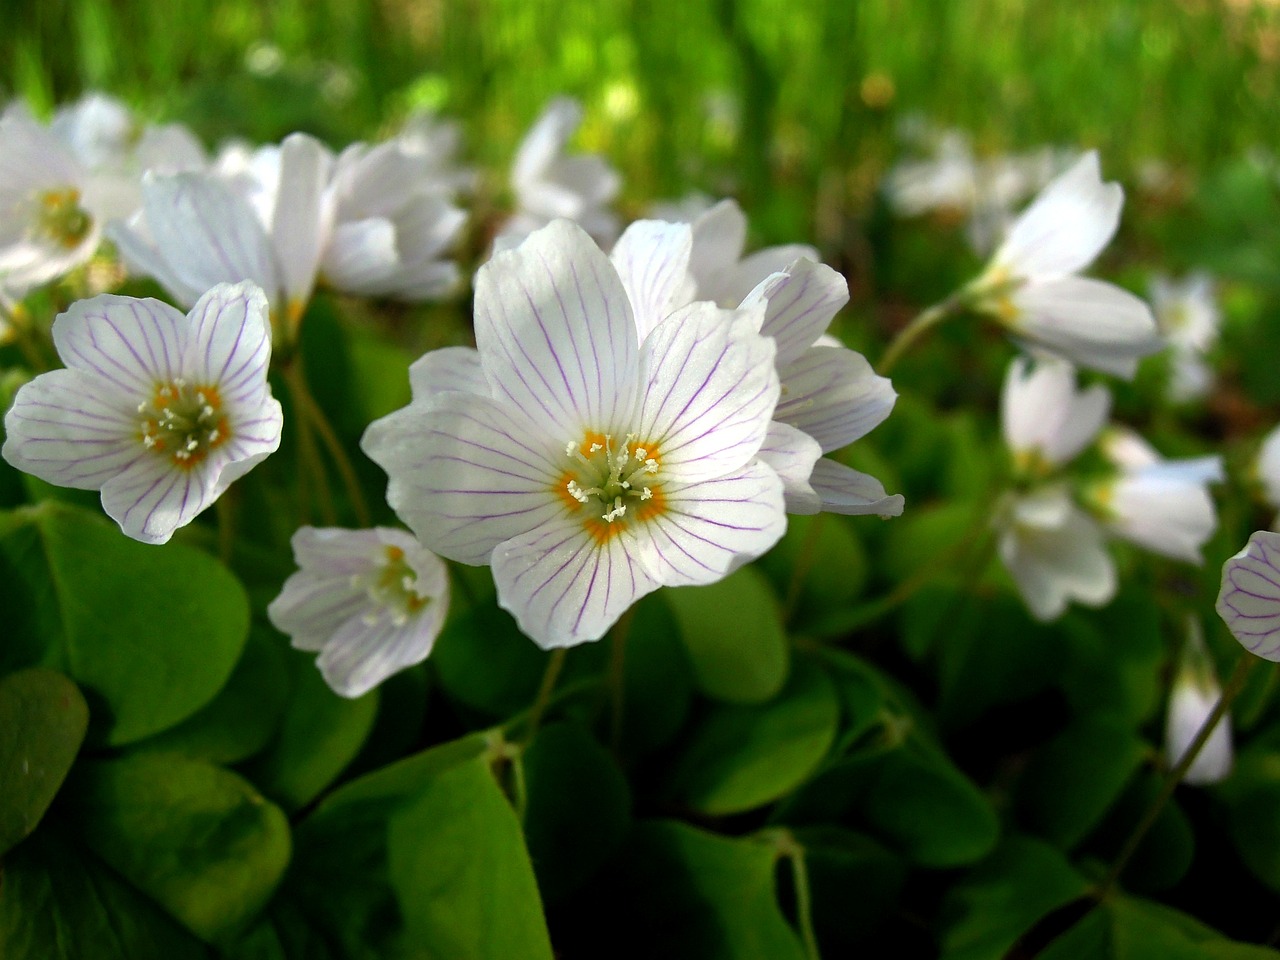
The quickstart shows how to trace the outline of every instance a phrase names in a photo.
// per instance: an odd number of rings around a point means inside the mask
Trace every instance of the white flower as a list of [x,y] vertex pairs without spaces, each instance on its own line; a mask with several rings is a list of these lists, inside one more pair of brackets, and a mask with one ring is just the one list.
[[[1264,498],[1273,508],[1280,509],[1280,425],[1268,432],[1261,445],[1255,465],[1256,474],[1261,485]],[[1280,517],[1278,517],[1275,524],[1280,525]]]
[[1124,428],[1112,427],[1104,436],[1102,451],[1122,470],[1116,477],[1096,484],[1089,492],[1091,502],[1102,513],[1106,527],[1113,534],[1161,555],[1197,564],[1202,562],[1200,550],[1216,529],[1217,521],[1214,505],[1205,486],[1224,479],[1221,457],[1215,456],[1167,460],[1135,433]]
[[1216,606],[1217,611],[1237,640],[1254,654],[1268,660],[1280,662],[1280,534],[1268,531],[1257,531],[1251,535],[1246,546],[1223,565],[1221,587]]
[[[458,562],[492,565],[500,604],[514,614],[522,630],[543,647],[565,646],[599,638],[635,600],[660,586],[711,583],[772,546],[785,530],[782,483],[757,457],[779,394],[772,341],[757,334],[757,321],[745,311],[730,319],[709,303],[692,304],[658,320],[653,314],[681,274],[658,266],[643,284],[623,276],[579,227],[557,220],[514,250],[497,254],[476,276],[475,318],[478,353],[452,351],[442,364],[424,359],[414,370],[415,400],[408,406],[369,426],[362,447],[389,475],[388,503],[430,549]],[[461,357],[478,357],[478,364],[448,368]]]
[[1017,358],[1011,365],[1005,380],[1001,398],[1001,420],[1004,437],[1020,472],[1030,475],[1047,473],[1069,462],[1094,440],[1108,417],[1111,401],[1110,391],[1098,384],[1077,392],[1074,367],[1064,361],[1044,357],[1033,366],[1024,358]]
[[1172,402],[1186,402],[1205,396],[1212,383],[1212,371],[1203,358],[1204,353],[1212,347],[1217,338],[1220,318],[1214,295],[1212,279],[1205,273],[1192,273],[1180,282],[1159,274],[1152,278],[1150,289],[1153,310],[1161,331],[1170,345],[1171,367],[1167,394]]
[[87,171],[86,204],[102,221],[132,215],[141,207],[141,178],[145,171],[168,172],[203,169],[207,164],[207,157],[201,144],[189,130],[178,124],[156,125],[140,123],[121,101],[101,93],[86,94],[77,102],[59,107],[50,124],[51,131],[65,143]]
[[583,119],[580,103],[561,96],[551,101],[518,147],[511,178],[517,210],[494,240],[494,251],[510,249],[520,244],[529,234],[557,218],[568,219],[578,224],[596,240],[607,245],[618,233],[618,218],[606,207],[617,195],[621,183],[619,175],[603,158],[593,154],[565,155],[565,147]]
[[401,150],[417,159],[420,189],[432,189],[449,197],[474,190],[478,177],[476,170],[458,165],[457,158],[462,148],[462,133],[460,125],[455,121],[443,119],[430,112],[423,111],[410,114],[395,139]]
[[292,548],[299,571],[291,575],[266,611],[274,626],[291,637],[294,648],[320,653],[317,664],[330,688],[344,697],[359,697],[395,673],[427,658],[447,616],[449,601],[448,580],[443,562],[404,531],[383,527],[367,530],[302,527],[292,536]]
[[[1171,769],[1180,761],[1221,698],[1222,692],[1212,661],[1204,644],[1203,629],[1198,618],[1191,616],[1188,620],[1188,635],[1171,688],[1166,719],[1165,754],[1166,763]],[[1233,762],[1230,714],[1224,714],[1187,770],[1182,782],[1194,785],[1205,785],[1222,781],[1229,775]]]
[[1092,519],[1075,505],[1068,489],[1060,484],[1043,487],[1029,494],[1009,497],[997,512],[998,552],[1032,614],[1041,621],[1053,620],[1064,611],[1068,602],[1074,600],[1092,606],[1100,606],[1111,600],[1116,590],[1116,576],[1113,564],[1105,548],[1102,531]]
[[16,467],[60,486],[101,490],[103,507],[129,537],[159,544],[213,503],[231,483],[279,447],[282,414],[266,380],[271,347],[265,297],[253,284],[219,285],[204,295],[187,316],[159,301],[105,295],[77,302],[55,320],[51,335],[66,369],[44,373],[22,387],[5,419],[4,459]]
[[1101,182],[1097,153],[1091,151],[1049,185],[1016,220],[985,273],[968,288],[975,306],[993,314],[1015,338],[1032,348],[1062,356],[1078,364],[1128,378],[1133,376],[1139,358],[1158,351],[1163,345],[1150,309],[1142,300],[1110,283],[1074,276],[1093,261],[1115,232],[1123,199],[1119,184]]
[[47,128],[35,121],[22,106],[11,106],[0,118],[0,292],[9,297],[20,298],[33,288],[58,278],[92,257],[100,238],[100,220],[86,206],[84,195],[87,173],[68,148]]

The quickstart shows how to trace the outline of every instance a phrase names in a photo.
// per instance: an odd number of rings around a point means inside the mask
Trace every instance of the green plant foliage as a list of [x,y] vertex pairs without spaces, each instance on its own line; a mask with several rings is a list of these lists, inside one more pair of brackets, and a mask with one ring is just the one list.
[[760,807],[791,792],[815,771],[836,738],[839,709],[833,684],[817,666],[797,660],[786,685],[773,699],[761,705],[724,705],[711,708],[688,741],[672,775],[671,792],[697,812],[709,815],[737,813]]
[[83,740],[88,721],[87,707],[78,689],[62,674],[43,668],[31,668],[0,677],[0,784],[5,785],[0,795],[0,857],[32,831],[43,816],[69,771]]
[[1260,743],[1256,748],[1242,752],[1238,758],[1234,776],[1216,790],[1226,806],[1230,832],[1237,851],[1252,873],[1273,890],[1280,891],[1280,822],[1275,815],[1276,798],[1280,795],[1280,751]]
[[0,647],[0,669],[8,670],[39,663],[65,671],[85,692],[91,711],[90,738],[112,745],[126,744],[171,727],[208,703],[223,686],[235,665],[248,632],[248,605],[240,583],[210,556],[181,545],[147,546],[121,537],[111,524],[82,510],[48,501],[40,506],[0,518],[0,599],[10,616],[16,644]]
[[768,700],[783,687],[789,668],[789,650],[777,603],[763,575],[747,566],[716,584],[670,591],[667,597],[688,652],[699,689],[711,697],[733,703],[758,703]]
[[216,942],[238,933],[267,903],[285,871],[290,855],[290,830],[284,814],[237,775],[204,762],[176,755],[140,753],[114,760],[93,761],[77,768],[69,805],[83,841],[115,871],[162,906],[177,920],[203,940]]
[[825,954],[835,956],[854,950],[880,926],[896,905],[908,874],[907,864],[898,856],[867,836],[837,827],[816,827],[794,830],[795,839],[803,848],[813,899],[814,926],[821,931],[821,944]]

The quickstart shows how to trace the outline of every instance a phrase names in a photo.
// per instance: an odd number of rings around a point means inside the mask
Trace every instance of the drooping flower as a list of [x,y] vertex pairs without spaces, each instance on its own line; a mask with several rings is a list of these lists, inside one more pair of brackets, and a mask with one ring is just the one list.
[[516,211],[494,240],[494,251],[510,249],[520,244],[529,234],[558,218],[572,220],[603,245],[611,243],[618,233],[618,219],[607,207],[617,195],[621,184],[620,176],[603,158],[594,154],[565,155],[565,147],[584,119],[581,105],[571,98],[557,97],[549,103],[519,146],[511,173],[511,184],[515,195]]
[[291,540],[298,571],[291,575],[266,611],[274,626],[291,637],[294,648],[320,653],[317,664],[330,688],[344,697],[359,697],[396,672],[426,660],[443,625],[449,608],[448,580],[443,562],[405,531],[382,527],[366,530],[300,527]]
[[217,499],[230,484],[279,447],[282,419],[280,404],[272,397],[266,377],[271,347],[265,297],[259,288],[246,284],[216,286],[201,297],[188,316],[159,301],[106,295],[76,302],[53,322],[53,341],[67,368],[44,373],[20,388],[5,419],[4,460],[55,485],[101,490],[103,507],[128,536],[148,543],[163,543]]
[[1032,366],[1026,358],[1016,358],[1006,377],[1001,396],[1001,421],[1005,441],[1013,457],[1016,471],[1027,476],[1042,475],[1069,463],[1095,439],[1109,415],[1111,400],[1110,392],[1100,384],[1077,391],[1074,367],[1064,361],[1046,358]]
[[1117,586],[1114,566],[1105,546],[1102,530],[1094,520],[1076,505],[1069,489],[1060,483],[1041,487],[1031,493],[1008,496],[997,511],[995,523],[998,533],[998,553],[1032,614],[1039,620],[1048,621],[1061,615],[1071,600],[1091,606],[1102,606],[1113,598]]
[[965,293],[974,307],[992,314],[1020,342],[1032,349],[1058,355],[1080,365],[1127,378],[1132,377],[1139,358],[1157,352],[1164,345],[1149,307],[1133,294],[1106,282],[1075,276],[1095,259],[1117,229],[1123,197],[1119,184],[1102,182],[1097,153],[1091,151],[1046,187],[1013,224],[984,274]]
[[[681,278],[658,265],[644,284],[623,277],[580,227],[556,220],[514,250],[498,253],[477,275],[475,307],[477,354],[453,352],[441,362],[425,360],[414,369],[414,402],[368,427],[362,446],[389,473],[388,503],[430,549],[452,560],[492,566],[500,603],[539,645],[550,648],[598,639],[636,599],[660,587],[714,582],[773,545],[785,530],[782,482],[758,457],[778,396],[773,342],[755,332],[758,322],[746,310],[729,317],[709,303],[695,303],[655,320],[653,311],[670,296],[666,285]],[[450,366],[464,355],[476,362]]]
[[1160,329],[1169,344],[1171,365],[1167,393],[1170,400],[1176,403],[1188,402],[1204,396],[1212,385],[1213,372],[1203,357],[1217,340],[1220,317],[1214,295],[1212,278],[1202,272],[1194,272],[1179,282],[1160,274],[1151,279],[1150,292],[1153,310]]
[[1280,533],[1257,531],[1251,535],[1245,547],[1223,565],[1221,587],[1216,606],[1217,611],[1237,640],[1252,653],[1264,659],[1280,662]]
[[[1213,663],[1205,646],[1202,627],[1198,618],[1188,617],[1188,634],[1171,687],[1166,717],[1165,762],[1171,770],[1183,757],[1221,698],[1222,692]],[[1233,757],[1230,715],[1224,714],[1183,776],[1183,782],[1194,785],[1205,785],[1223,781],[1231,772]]]
[[97,248],[100,236],[100,220],[86,205],[87,172],[64,143],[46,127],[35,121],[23,107],[17,105],[9,107],[0,118],[0,293],[7,298],[20,298],[33,288],[61,277],[89,259]]
[[1121,471],[1113,477],[1096,483],[1087,492],[1087,499],[1100,513],[1109,532],[1155,553],[1197,564],[1202,562],[1201,549],[1217,527],[1216,511],[1206,485],[1224,480],[1222,462],[1219,456],[1166,460],[1134,431],[1113,426],[1103,436],[1102,451]]

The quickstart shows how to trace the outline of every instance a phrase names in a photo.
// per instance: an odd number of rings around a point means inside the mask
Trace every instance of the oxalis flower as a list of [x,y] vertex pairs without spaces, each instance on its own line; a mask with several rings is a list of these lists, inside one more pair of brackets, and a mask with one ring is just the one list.
[[976,308],[993,314],[1015,338],[1029,348],[1057,355],[1080,365],[1127,378],[1133,377],[1138,359],[1164,347],[1151,310],[1141,299],[1114,285],[1076,275],[1095,259],[1117,229],[1124,194],[1118,184],[1101,181],[1097,152],[1089,152],[1046,187],[1013,224],[984,274],[967,288],[965,296]]
[[130,538],[161,544],[215,501],[231,483],[279,447],[282,407],[272,396],[266,378],[271,348],[266,299],[260,288],[246,283],[218,285],[205,294],[187,316],[161,301],[105,295],[77,302],[53,322],[53,341],[67,369],[43,373],[20,389],[5,419],[6,440],[1,453],[10,464],[58,486],[101,490],[103,507]]
[[268,616],[279,631],[289,635],[295,648],[319,653],[317,664],[330,688],[344,697],[359,697],[394,673],[423,661],[429,654],[445,620],[449,604],[448,580],[443,562],[404,531],[383,527],[367,530],[307,527],[300,528],[292,538],[294,556],[300,570],[287,579],[279,596],[268,606]]
[[1224,563],[1220,591],[1216,606],[1217,611],[1237,640],[1252,653],[1264,659],[1280,662],[1280,533],[1258,531],[1252,534],[1244,549]]
[[645,295],[652,288],[633,272],[627,282],[584,231],[565,221],[554,221],[515,249],[497,254],[476,276],[475,320],[479,364],[453,363],[468,351],[440,351],[414,368],[415,401],[369,426],[361,445],[389,474],[388,501],[426,546],[451,560],[492,566],[500,603],[536,643],[550,649],[598,639],[635,600],[661,586],[710,583],[773,546],[785,530],[782,482],[758,457],[779,393],[772,341],[757,334],[758,321],[747,310],[730,317],[709,302],[688,305],[655,322],[665,297]]
[[[1182,651],[1170,691],[1166,717],[1165,764],[1171,769],[1181,760],[1221,698],[1222,692],[1214,664],[1205,645],[1202,625],[1197,617],[1188,616],[1188,639]],[[1205,785],[1222,781],[1231,773],[1233,754],[1230,715],[1224,715],[1209,736],[1199,753],[1186,771],[1183,782],[1194,785]]]

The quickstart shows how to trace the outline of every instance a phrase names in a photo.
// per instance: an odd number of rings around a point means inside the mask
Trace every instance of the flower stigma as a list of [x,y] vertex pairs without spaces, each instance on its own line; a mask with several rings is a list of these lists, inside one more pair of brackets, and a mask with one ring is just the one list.
[[189,469],[203,460],[207,453],[230,438],[230,429],[216,387],[190,385],[180,377],[170,383],[158,385],[152,398],[139,404],[136,410],[141,417],[141,441],[146,448],[168,457],[178,468]]
[[68,250],[76,249],[92,228],[92,217],[80,204],[80,192],[73,188],[41,192],[37,198],[38,212],[36,218],[36,232],[41,236],[48,238]]
[[385,559],[373,572],[352,576],[353,585],[364,589],[376,608],[363,616],[364,622],[370,626],[376,624],[382,613],[387,611],[395,627],[402,627],[431,602],[431,597],[419,594],[416,589],[417,575],[405,558],[404,550],[394,545],[386,545],[383,549]]
[[616,448],[612,435],[589,432],[581,443],[568,442],[563,451],[571,463],[556,487],[571,510],[582,512],[585,525],[597,540],[603,542],[620,532],[628,521],[645,521],[662,510],[662,497],[658,479],[660,460],[655,445],[638,442],[635,434],[628,434]]

